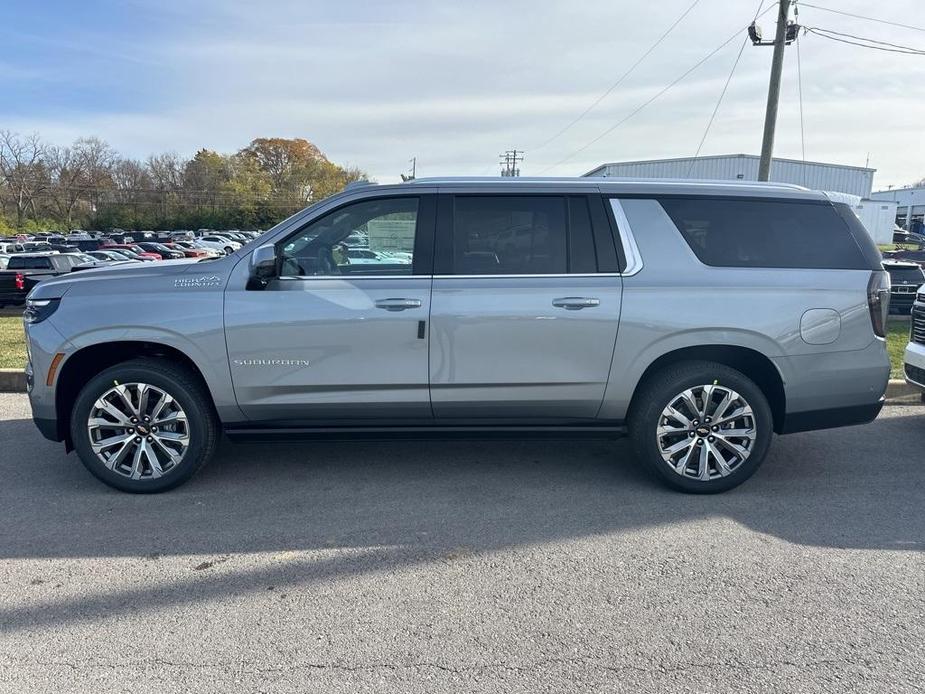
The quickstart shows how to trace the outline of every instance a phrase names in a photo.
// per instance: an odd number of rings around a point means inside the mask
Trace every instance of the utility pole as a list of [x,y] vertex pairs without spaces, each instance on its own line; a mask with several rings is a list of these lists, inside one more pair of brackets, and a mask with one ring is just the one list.
[[515,149],[507,151],[499,156],[501,163],[501,177],[519,177],[520,173],[518,162],[523,161],[523,152]]
[[410,170],[410,174],[401,174],[402,181],[405,182],[416,179],[416,156],[409,160],[409,162],[411,165]]
[[764,127],[761,156],[759,166],[758,181],[769,181],[778,109],[785,44],[793,41],[788,41],[788,22],[791,0],[780,0],[770,78]]

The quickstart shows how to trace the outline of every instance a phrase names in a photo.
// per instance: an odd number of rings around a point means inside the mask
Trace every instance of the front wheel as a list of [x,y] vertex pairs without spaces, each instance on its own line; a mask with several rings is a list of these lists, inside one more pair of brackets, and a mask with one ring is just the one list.
[[690,493],[713,493],[725,491],[742,483],[754,473],[766,456],[773,429],[773,417],[765,395],[755,383],[739,371],[714,362],[687,362],[668,366],[646,382],[634,401],[629,421],[630,434],[636,455],[645,466],[671,487]]
[[224,250],[227,255],[231,255],[234,251],[234,249],[232,247],[228,246],[224,248]]
[[151,493],[169,490],[189,480],[212,456],[218,436],[218,423],[206,391],[190,371],[163,359],[139,358],[119,364],[103,371],[84,386],[74,404],[71,417],[71,436],[80,459],[88,470],[101,481],[119,490],[137,493]]

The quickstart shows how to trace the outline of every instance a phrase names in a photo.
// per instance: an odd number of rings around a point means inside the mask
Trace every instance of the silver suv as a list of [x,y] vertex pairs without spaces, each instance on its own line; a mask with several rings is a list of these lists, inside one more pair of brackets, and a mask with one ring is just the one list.
[[[883,336],[890,286],[878,251],[851,210],[816,192],[784,185],[573,179],[445,179],[386,186],[357,185],[283,221],[260,238],[223,258],[93,270],[43,282],[30,294],[26,316],[31,404],[41,433],[75,450],[88,470],[108,485],[130,492],[160,492],[185,482],[212,456],[220,433],[235,438],[488,435],[611,436],[629,432],[638,461],[666,483],[685,492],[719,492],[745,481],[763,461],[773,435],[869,422],[880,411],[890,369]],[[367,263],[351,263],[351,248],[373,251]]]

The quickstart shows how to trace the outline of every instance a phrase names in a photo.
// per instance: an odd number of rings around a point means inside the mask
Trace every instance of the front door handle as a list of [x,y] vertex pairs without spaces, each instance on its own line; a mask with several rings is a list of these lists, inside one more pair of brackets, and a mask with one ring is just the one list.
[[586,297],[565,297],[561,298],[553,299],[552,306],[559,308],[564,308],[568,310],[579,310],[583,308],[600,306],[600,301],[598,298]]
[[400,311],[415,308],[420,308],[422,305],[422,301],[418,299],[406,298],[388,298],[375,301],[375,307],[391,311]]

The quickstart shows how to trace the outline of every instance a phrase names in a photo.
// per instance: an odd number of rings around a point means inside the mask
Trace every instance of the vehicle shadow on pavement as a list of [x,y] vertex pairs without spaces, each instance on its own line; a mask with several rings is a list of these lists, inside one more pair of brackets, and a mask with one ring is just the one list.
[[138,605],[181,605],[214,599],[226,594],[302,585],[370,572],[384,572],[462,554],[472,554],[722,517],[795,544],[822,547],[925,551],[925,506],[920,501],[925,482],[925,416],[920,408],[908,408],[908,415],[883,418],[867,426],[777,438],[765,466],[744,486],[720,496],[683,495],[665,489],[635,465],[627,441],[491,441],[313,442],[234,445],[224,441],[214,462],[186,486],[163,495],[137,496],[111,491],[89,475],[74,455],[64,456],[62,446],[41,440],[29,420],[0,421],[2,488],[0,492],[0,559],[123,557],[154,561],[167,555],[207,555],[218,561],[232,554],[285,553],[288,560],[230,573],[196,571],[166,587],[139,587],[95,597],[0,610],[0,631],[110,616]]

